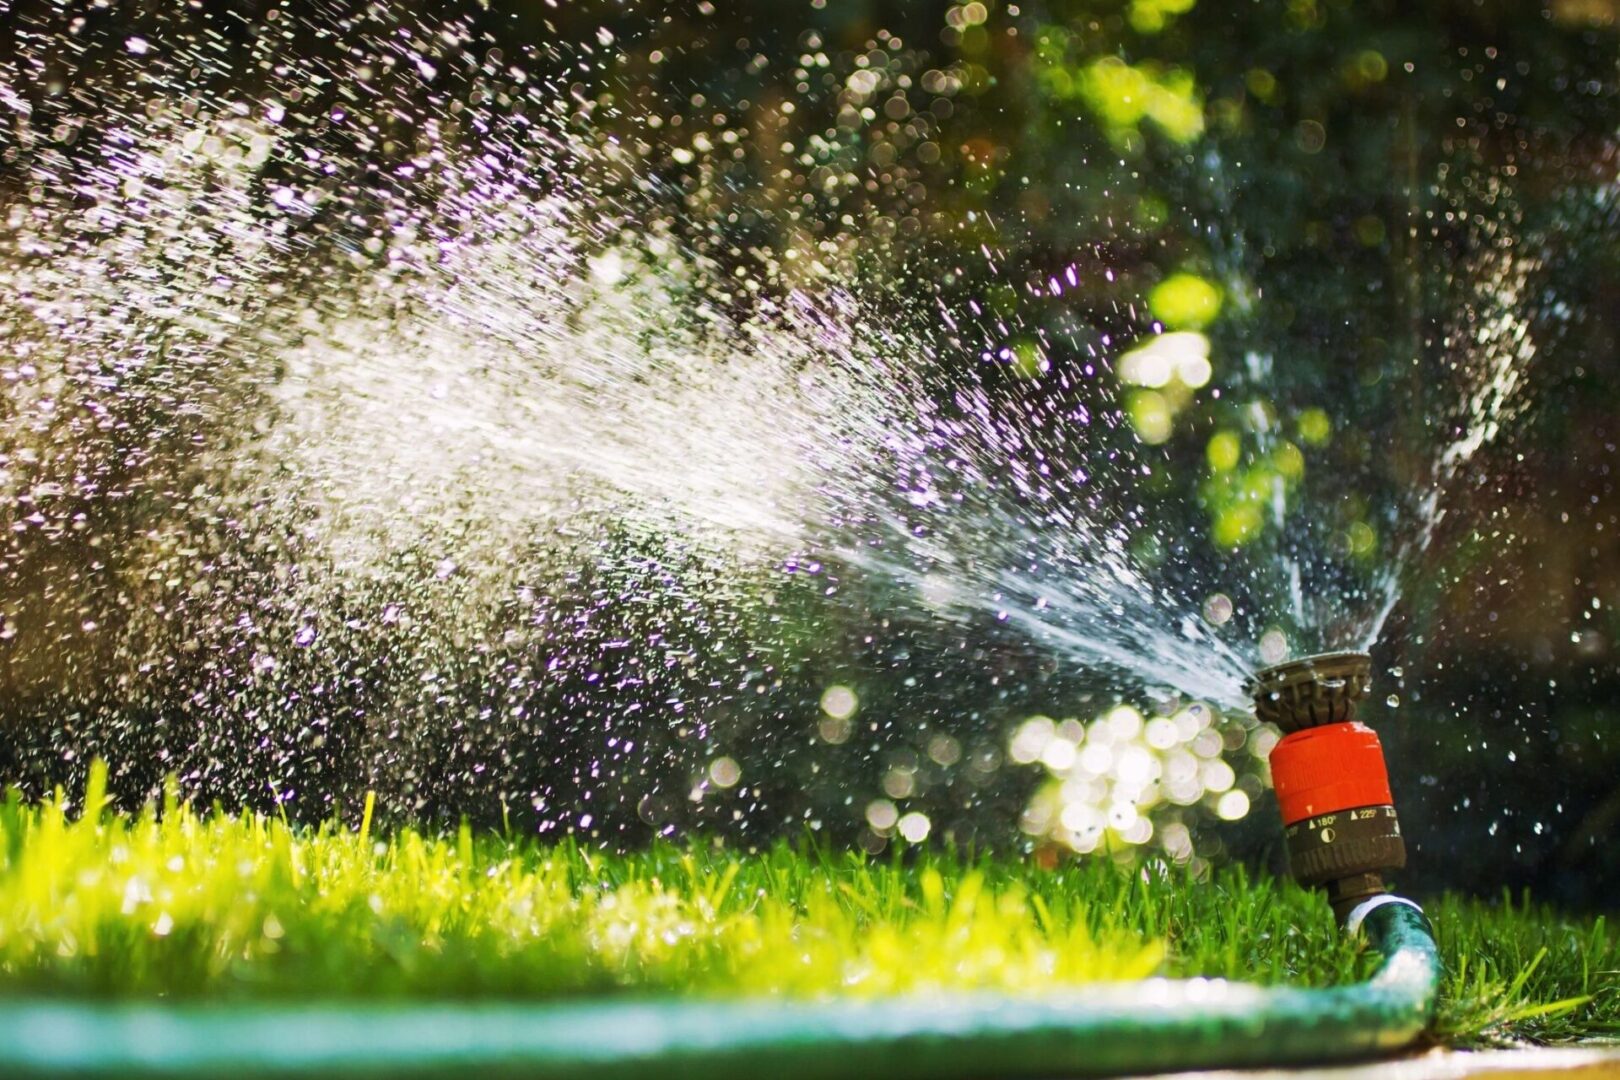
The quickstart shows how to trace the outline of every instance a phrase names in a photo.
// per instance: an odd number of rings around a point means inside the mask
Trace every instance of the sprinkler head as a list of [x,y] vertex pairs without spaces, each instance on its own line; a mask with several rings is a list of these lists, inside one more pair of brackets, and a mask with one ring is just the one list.
[[1260,670],[1248,683],[1258,718],[1277,724],[1286,734],[1271,751],[1270,764],[1282,816],[1291,873],[1304,885],[1323,888],[1340,921],[1361,901],[1387,890],[1382,875],[1405,866],[1406,854],[1395,812],[1380,742],[1375,732],[1354,720],[1357,705],[1371,688],[1371,661],[1366,653],[1342,652],[1312,656]]
[[1371,657],[1363,652],[1344,651],[1313,655],[1262,669],[1251,678],[1247,688],[1254,700],[1258,719],[1277,724],[1286,734],[1320,725],[1354,721],[1357,707],[1371,688]]

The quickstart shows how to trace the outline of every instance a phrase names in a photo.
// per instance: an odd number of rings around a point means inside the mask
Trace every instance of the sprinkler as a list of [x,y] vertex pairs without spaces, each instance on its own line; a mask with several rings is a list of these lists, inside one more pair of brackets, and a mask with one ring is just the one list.
[[1282,818],[1291,873],[1304,885],[1323,888],[1341,923],[1366,900],[1387,892],[1383,874],[1404,867],[1407,858],[1394,806],[1380,742],[1375,732],[1355,719],[1357,707],[1371,687],[1371,659],[1365,652],[1335,652],[1311,656],[1266,668],[1255,674],[1249,686],[1259,719],[1277,724],[1285,734],[1269,757]]

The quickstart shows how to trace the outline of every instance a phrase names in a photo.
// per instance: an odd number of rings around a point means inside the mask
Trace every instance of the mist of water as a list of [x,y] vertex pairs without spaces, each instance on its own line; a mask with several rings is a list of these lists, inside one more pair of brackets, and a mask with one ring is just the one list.
[[[589,745],[570,765],[577,796],[619,777],[630,798],[684,790],[670,747],[804,660],[814,641],[781,621],[791,595],[835,612],[848,592],[898,625],[947,624],[1004,638],[1131,693],[1242,710],[1246,675],[1292,651],[1372,646],[1445,508],[1445,492],[1521,407],[1533,344],[1522,310],[1534,264],[1503,241],[1459,276],[1471,298],[1439,348],[1444,381],[1427,390],[1433,452],[1388,518],[1397,544],[1365,585],[1348,589],[1307,493],[1271,499],[1273,545],[1222,553],[1154,502],[1167,454],[1139,438],[1124,408],[1117,367],[1134,342],[1081,343],[980,310],[926,284],[825,262],[809,239],[760,265],[699,250],[683,232],[665,174],[577,106],[566,64],[549,76],[480,51],[451,25],[359,37],[353,67],[323,75],[352,91],[309,103],[306,69],[277,68],[253,90],[213,87],[192,61],[202,39],[119,41],[88,107],[42,102],[23,91],[42,53],[0,61],[0,99],[18,130],[0,203],[0,340],[4,340],[5,625],[12,692],[47,702],[71,756],[90,716],[139,712],[113,739],[129,758],[161,726],[152,764],[218,790],[256,753],[255,782],[351,747],[372,782],[420,790],[446,744],[458,769],[499,771],[510,742],[576,735]],[[1269,361],[1259,358],[1193,390],[1194,400],[1263,390]],[[608,65],[616,47],[606,34],[569,62]],[[758,724],[807,724],[774,702]],[[919,672],[955,662],[908,651]],[[532,793],[542,815],[567,795]],[[323,17],[282,15],[307,33]]]

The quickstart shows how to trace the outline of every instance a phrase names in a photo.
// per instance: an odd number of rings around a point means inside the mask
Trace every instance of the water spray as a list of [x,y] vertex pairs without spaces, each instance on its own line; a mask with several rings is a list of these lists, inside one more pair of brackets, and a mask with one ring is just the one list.
[[1358,906],[1387,893],[1384,874],[1405,867],[1406,857],[1380,741],[1374,731],[1356,720],[1356,709],[1371,687],[1371,658],[1362,652],[1334,652],[1307,657],[1260,670],[1249,683],[1258,719],[1276,724],[1285,734],[1269,756],[1273,781],[1279,804],[1291,872],[1301,884],[1324,889],[1339,921],[1347,923]]

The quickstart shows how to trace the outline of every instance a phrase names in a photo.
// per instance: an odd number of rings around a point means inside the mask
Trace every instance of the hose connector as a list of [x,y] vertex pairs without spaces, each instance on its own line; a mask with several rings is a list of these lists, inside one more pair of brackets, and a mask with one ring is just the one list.
[[1337,652],[1308,657],[1260,670],[1248,685],[1259,718],[1276,724],[1286,733],[1271,752],[1270,766],[1282,816],[1290,870],[1303,885],[1323,888],[1341,923],[1364,901],[1387,891],[1384,874],[1405,867],[1406,853],[1393,803],[1381,745],[1375,732],[1355,720],[1356,707],[1371,689],[1371,659],[1365,652]]

